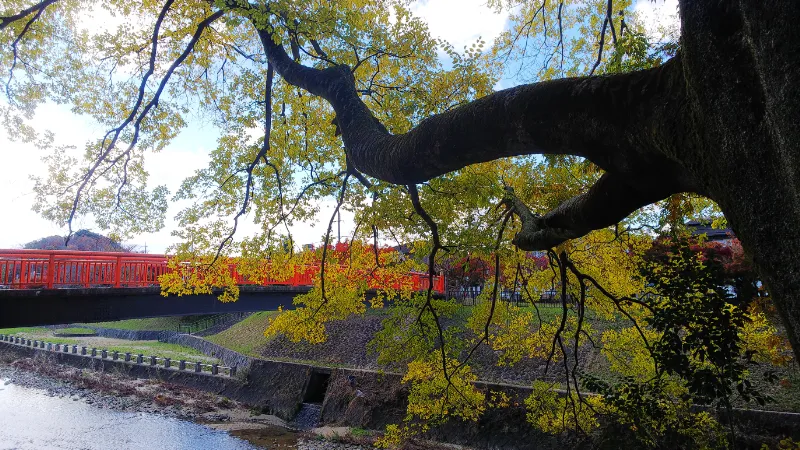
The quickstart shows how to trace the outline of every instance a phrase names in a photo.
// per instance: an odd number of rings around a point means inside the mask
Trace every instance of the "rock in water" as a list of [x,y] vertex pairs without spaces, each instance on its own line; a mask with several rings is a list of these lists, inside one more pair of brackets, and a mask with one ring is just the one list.
[[301,407],[293,421],[293,425],[300,430],[306,430],[317,427],[320,421],[322,405],[318,403],[302,403]]

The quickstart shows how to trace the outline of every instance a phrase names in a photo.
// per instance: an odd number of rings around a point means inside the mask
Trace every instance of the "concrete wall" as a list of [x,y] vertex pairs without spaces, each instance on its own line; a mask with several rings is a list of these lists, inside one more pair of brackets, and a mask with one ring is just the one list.
[[130,340],[164,340],[171,336],[177,335],[177,331],[162,330],[164,331],[146,330],[125,330],[90,326],[90,328],[94,329],[99,336],[103,337]]
[[201,338],[191,335],[173,333],[165,336],[163,340],[167,342],[181,345],[195,349],[208,356],[214,357],[222,361],[226,365],[231,367],[235,366],[240,370],[249,368],[255,359],[205,340]]

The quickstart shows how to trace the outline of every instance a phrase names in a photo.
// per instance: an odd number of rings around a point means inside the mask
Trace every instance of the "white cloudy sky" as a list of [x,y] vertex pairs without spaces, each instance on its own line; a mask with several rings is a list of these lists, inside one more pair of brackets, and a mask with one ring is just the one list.
[[[11,141],[4,130],[0,128],[0,218],[0,248],[20,248],[24,243],[49,235],[65,235],[66,230],[46,221],[30,210],[33,199],[31,175],[42,175],[45,169],[40,159],[42,155],[34,146]],[[485,6],[485,0],[420,0],[413,7],[413,12],[427,20],[432,35],[448,40],[458,49],[470,44],[480,37],[490,43],[504,28],[507,16],[495,13]],[[191,124],[170,147],[159,153],[149,155],[146,167],[154,184],[165,184],[174,193],[182,180],[207,164],[209,150],[215,146],[216,137],[212,131],[197,124]],[[81,148],[87,139],[105,132],[89,120],[72,114],[67,107],[50,104],[39,107],[35,117],[35,125],[40,129],[48,129],[54,132],[57,144],[71,144]],[[160,232],[139,236],[128,243],[144,247],[151,253],[163,252],[172,241],[170,234],[175,225],[171,218],[180,210],[180,205],[172,205],[168,213],[167,227]],[[637,11],[645,17],[653,30],[671,14],[675,13],[677,0],[659,0],[654,3],[649,0],[638,0]],[[334,204],[323,204],[317,225],[307,224],[295,226],[293,232],[298,243],[319,242]],[[352,221],[343,213],[342,235],[351,231]],[[96,228],[91,222],[76,222],[74,228]],[[244,234],[255,228],[252,224],[241,229]]]

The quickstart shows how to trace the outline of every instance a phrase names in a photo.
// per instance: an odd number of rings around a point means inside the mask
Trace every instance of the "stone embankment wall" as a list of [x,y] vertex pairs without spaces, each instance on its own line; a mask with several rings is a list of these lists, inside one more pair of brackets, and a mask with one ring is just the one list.
[[245,370],[250,367],[255,359],[213,343],[199,337],[191,335],[174,333],[174,334],[166,336],[162,340],[169,343],[177,344],[196,349],[197,350],[208,356],[214,357],[222,361],[227,366],[234,366]]
[[129,340],[158,340],[163,341],[179,333],[167,330],[163,331],[147,330],[127,330],[107,328],[97,327],[92,327],[96,332],[98,336],[110,338]]
[[[371,429],[382,429],[389,424],[400,424],[406,415],[408,389],[401,383],[402,375],[345,369],[333,369],[322,411],[322,422]],[[511,398],[511,407],[487,411],[478,422],[465,422],[455,419],[444,425],[433,429],[425,435],[432,440],[467,446],[473,448],[508,449],[532,449],[543,450],[573,448],[575,443],[556,436],[545,434],[528,425],[523,399],[531,394],[529,388],[502,385],[482,384],[478,388],[504,392]]]
[[252,312],[244,312],[242,313],[231,313],[227,314],[225,319],[223,322],[206,329],[192,334],[203,337],[212,335],[217,334],[227,329],[245,319],[253,314]]

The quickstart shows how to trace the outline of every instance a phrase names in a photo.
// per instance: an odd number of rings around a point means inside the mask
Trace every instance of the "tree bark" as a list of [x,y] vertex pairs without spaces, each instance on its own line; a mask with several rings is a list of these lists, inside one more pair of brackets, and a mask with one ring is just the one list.
[[796,231],[800,220],[800,92],[796,86],[800,79],[800,28],[796,22],[800,15],[800,3],[795,1],[686,1],[681,2],[682,42],[685,75],[698,144],[697,150],[683,152],[676,155],[703,185],[709,196],[719,204],[746,250],[752,254],[783,321],[797,361],[800,360],[800,234]]

